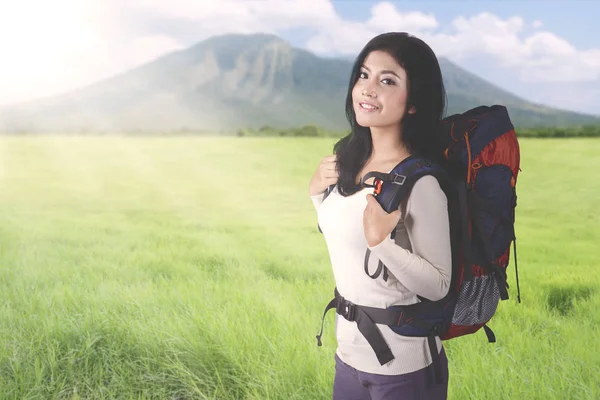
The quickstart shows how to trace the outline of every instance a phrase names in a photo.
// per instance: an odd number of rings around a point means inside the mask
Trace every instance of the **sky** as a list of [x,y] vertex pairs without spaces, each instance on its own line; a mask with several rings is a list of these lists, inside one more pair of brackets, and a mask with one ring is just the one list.
[[0,0],[0,105],[22,102],[63,93],[110,77],[152,60],[171,51],[184,49],[211,36],[227,33],[272,32],[296,46],[326,57],[353,57],[371,37],[386,31],[407,31],[425,40],[440,57],[446,57],[468,71],[528,100],[565,109],[600,115],[600,24],[595,23],[600,16],[600,2],[595,0],[525,0],[517,1],[451,0],[387,1],[365,0],[168,0]]

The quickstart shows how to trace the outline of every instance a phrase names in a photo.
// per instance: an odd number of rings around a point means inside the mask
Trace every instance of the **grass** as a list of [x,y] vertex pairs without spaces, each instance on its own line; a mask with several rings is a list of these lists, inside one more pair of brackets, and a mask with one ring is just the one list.
[[[335,342],[332,312],[326,319],[322,347],[315,346],[321,315],[334,287],[325,244],[317,229],[316,216],[307,194],[307,184],[321,157],[330,153],[334,139],[298,138],[162,138],[2,137],[0,145],[0,399],[331,399]],[[450,362],[450,399],[600,399],[600,350],[600,264],[598,260],[600,181],[593,176],[600,168],[599,139],[553,140],[522,139],[522,171],[518,181],[517,237],[522,304],[517,303],[513,266],[510,271],[511,299],[502,303],[491,325],[499,342],[489,345],[483,332],[444,343]]]

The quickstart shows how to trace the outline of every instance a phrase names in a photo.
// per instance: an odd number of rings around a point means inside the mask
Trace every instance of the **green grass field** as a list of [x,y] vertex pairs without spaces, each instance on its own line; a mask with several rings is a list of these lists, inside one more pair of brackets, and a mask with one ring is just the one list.
[[[325,247],[307,191],[308,182],[322,156],[330,154],[334,139],[284,138],[165,138],[1,137],[0,146],[0,399],[331,399],[335,343],[332,312],[326,318],[323,348],[315,345],[323,308],[330,299],[334,284]],[[544,140],[522,139],[522,171],[518,181],[517,236],[522,304],[517,304],[514,265],[510,269],[511,299],[502,303],[492,325],[499,342],[489,345],[483,332],[445,343],[450,363],[450,399],[600,399],[600,220],[598,208],[600,204],[600,139]]]

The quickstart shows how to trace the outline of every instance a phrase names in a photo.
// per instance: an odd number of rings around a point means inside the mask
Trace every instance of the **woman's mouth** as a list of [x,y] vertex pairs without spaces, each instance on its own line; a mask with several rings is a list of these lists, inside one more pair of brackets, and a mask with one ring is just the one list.
[[359,102],[359,104],[360,108],[366,111],[373,111],[378,110],[378,107],[374,105],[364,102]]

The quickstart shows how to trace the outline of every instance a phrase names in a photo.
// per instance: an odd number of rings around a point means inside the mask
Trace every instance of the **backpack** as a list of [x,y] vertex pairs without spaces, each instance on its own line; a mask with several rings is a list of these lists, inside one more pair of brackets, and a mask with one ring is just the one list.
[[[439,132],[444,141],[444,153],[438,162],[413,155],[399,163],[390,173],[370,172],[362,178],[361,185],[373,187],[376,199],[387,212],[393,212],[407,196],[416,180],[425,175],[435,175],[447,198],[452,252],[452,276],[449,291],[443,299],[433,302],[418,295],[420,302],[410,305],[389,307],[385,309],[362,306],[349,302],[335,289],[333,298],[326,307],[317,341],[320,347],[325,315],[330,308],[350,321],[356,321],[359,330],[371,345],[381,365],[391,361],[394,357],[375,324],[386,324],[399,335],[427,337],[437,382],[441,384],[441,368],[435,337],[446,340],[474,333],[483,328],[490,343],[495,341],[495,334],[487,325],[496,312],[499,301],[508,299],[507,267],[509,263],[510,247],[513,242],[518,298],[520,304],[516,250],[515,219],[517,177],[520,170],[520,151],[515,129],[504,106],[479,106],[462,114],[454,114],[442,120]],[[371,275],[367,268],[369,249],[365,255],[365,272],[375,280],[383,273],[383,279],[387,280],[387,268],[379,261],[377,271]],[[365,180],[375,177],[373,185],[366,185]],[[325,196],[331,192],[331,186]]]

